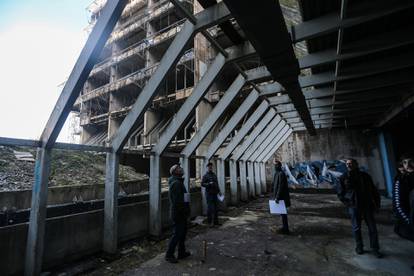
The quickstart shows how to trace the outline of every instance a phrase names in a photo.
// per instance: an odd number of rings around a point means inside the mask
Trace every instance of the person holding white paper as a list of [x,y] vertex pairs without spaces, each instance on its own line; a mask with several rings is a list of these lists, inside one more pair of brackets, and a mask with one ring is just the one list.
[[[278,205],[279,201],[283,200],[286,208],[291,205],[289,192],[287,178],[285,174],[282,169],[282,164],[279,160],[274,160],[275,172],[274,172],[272,184],[273,188],[273,193],[274,199]],[[282,221],[283,227],[278,230],[279,233],[284,234],[290,234],[288,223],[288,219],[287,214],[281,214]]]
[[218,213],[218,207],[217,209],[218,201],[218,195],[221,195],[217,177],[213,170],[213,165],[210,161],[207,165],[207,173],[203,176],[201,185],[206,188],[207,211],[207,219],[209,226],[213,222],[213,226],[219,226]]

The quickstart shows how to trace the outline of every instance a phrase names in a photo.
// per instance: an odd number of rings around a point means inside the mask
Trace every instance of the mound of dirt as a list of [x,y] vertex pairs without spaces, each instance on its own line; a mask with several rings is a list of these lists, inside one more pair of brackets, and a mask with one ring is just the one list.
[[[77,185],[96,184],[100,184],[104,185],[105,175],[105,154],[89,152],[79,152],[59,150],[53,150],[49,180],[49,186]],[[36,150],[31,148],[13,147],[8,147],[0,146],[0,191],[5,191],[31,189],[34,178],[34,162],[31,161],[30,154],[35,158],[36,154]],[[132,167],[120,165],[119,172],[119,181],[129,181],[147,179],[148,176],[136,172]]]

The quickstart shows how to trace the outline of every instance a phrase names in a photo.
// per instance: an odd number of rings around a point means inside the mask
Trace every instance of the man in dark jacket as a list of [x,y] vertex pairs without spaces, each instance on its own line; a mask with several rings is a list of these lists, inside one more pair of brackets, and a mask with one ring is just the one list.
[[206,189],[207,211],[207,221],[210,226],[213,220],[213,225],[219,225],[218,215],[218,211],[217,204],[218,206],[218,201],[217,197],[220,192],[217,176],[213,171],[213,164],[209,162],[207,165],[207,173],[203,176],[201,185]]
[[169,187],[170,214],[173,222],[173,235],[169,243],[167,252],[165,257],[166,261],[173,263],[177,263],[177,259],[174,255],[175,249],[178,243],[178,259],[182,259],[192,255],[186,251],[185,244],[185,240],[187,232],[187,220],[190,215],[190,209],[189,196],[183,182],[183,170],[178,164],[171,167],[170,172],[171,176],[168,181]]
[[374,213],[380,209],[380,195],[371,178],[367,173],[360,171],[356,160],[351,159],[346,160],[347,172],[342,175],[340,179],[340,184],[338,188],[338,196],[348,209],[351,219],[353,232],[356,243],[356,254],[364,254],[361,230],[361,223],[363,217],[369,230],[370,244],[373,254],[380,259],[382,255],[379,251],[379,246],[378,235]]
[[[277,204],[281,200],[283,200],[285,204],[286,207],[290,207],[291,203],[290,202],[290,197],[288,185],[287,178],[285,174],[282,169],[282,163],[279,161],[275,160],[274,163],[275,167],[275,171],[273,177],[272,186],[273,184],[273,195],[276,202]],[[288,219],[287,214],[281,214],[281,215],[283,226],[278,232],[284,234],[288,234],[290,233],[288,225]]]

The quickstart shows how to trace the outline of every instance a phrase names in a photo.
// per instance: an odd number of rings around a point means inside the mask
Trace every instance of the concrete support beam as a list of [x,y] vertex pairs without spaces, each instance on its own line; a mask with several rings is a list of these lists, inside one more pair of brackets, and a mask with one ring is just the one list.
[[277,126],[282,122],[280,115],[276,115],[274,119],[270,122],[260,135],[256,138],[254,142],[248,149],[241,157],[241,159],[246,160],[246,161],[250,159],[250,156],[252,156],[256,150],[269,136],[270,135],[274,134],[275,131],[274,131]]
[[[197,105],[208,91],[218,76],[225,64],[226,60],[222,54],[218,54],[201,79],[197,84],[193,90],[192,94],[188,97],[184,103],[165,129],[160,136],[159,140],[152,150],[155,154],[161,155],[174,137],[178,132]],[[244,83],[244,78],[242,77],[240,81],[241,85],[237,85],[237,91],[239,91]]]
[[289,137],[293,130],[290,128],[288,128],[286,132],[279,138],[275,139],[273,143],[266,149],[262,155],[258,157],[258,161],[259,160],[262,162],[267,162],[271,157],[284,142]]
[[50,169],[51,149],[38,148],[37,152],[34,175],[34,182],[32,190],[32,198],[27,242],[26,246],[25,267],[25,275],[40,275],[42,265],[44,244],[44,238],[47,203],[48,181]]
[[224,160],[228,158],[233,151],[246,136],[251,129],[257,122],[268,108],[269,104],[265,99],[252,114],[249,118],[243,125],[242,127],[231,141],[226,147],[224,151],[220,154],[219,158],[223,159]]
[[189,159],[187,156],[183,156],[181,157],[180,158],[180,162],[182,169],[183,167],[184,175],[184,184],[188,192],[189,190],[190,192],[190,170]]
[[357,5],[353,5],[352,9],[348,9],[348,13],[351,14],[355,11],[359,15],[361,10],[368,11],[364,16],[351,17],[341,20],[339,14],[335,13],[328,14],[299,24],[292,27],[291,36],[292,34],[292,41],[295,43],[305,40],[307,40],[324,35],[337,31],[341,28],[347,28],[367,22],[404,10],[414,6],[414,4],[410,1],[404,1],[401,3],[396,4],[395,2],[390,3],[382,1],[374,9],[366,3],[362,3]]
[[267,192],[265,193],[269,192],[267,190],[266,171],[265,162],[260,162],[260,167],[261,181],[262,191]]
[[274,145],[276,145],[289,130],[291,130],[290,126],[286,124],[280,131],[278,131],[277,135],[273,137],[269,143],[262,149],[258,150],[258,154],[254,156],[254,160],[261,162],[263,161],[264,157],[268,155],[273,149]]
[[238,204],[239,194],[237,178],[237,163],[233,160],[229,160],[230,181],[230,183],[231,201],[232,205],[236,205]]
[[184,148],[181,153],[182,155],[186,156],[190,156],[194,152],[216,123],[239,92],[243,86],[245,82],[244,76],[239,75],[231,85],[224,95],[209,115],[208,117],[199,130],[194,136],[191,140]]
[[[247,201],[249,198],[249,192],[247,184],[247,183],[246,164],[244,160],[240,160],[239,163],[240,184],[241,190],[241,200],[243,201]],[[232,161],[236,162],[237,161],[231,160]]]
[[300,68],[303,69],[318,66],[335,62],[359,57],[381,52],[414,43],[414,37],[407,37],[407,33],[409,33],[413,30],[406,28],[404,29],[398,29],[397,31],[382,33],[378,35],[370,36],[364,39],[360,39],[356,41],[342,46],[342,53],[338,55],[336,50],[334,48],[312,53],[298,59]]
[[243,102],[237,110],[232,116],[217,136],[210,145],[205,154],[205,159],[208,160],[213,156],[220,147],[225,140],[234,129],[241,120],[247,113],[252,106],[259,97],[259,93],[255,90],[252,90],[249,95]]
[[243,142],[234,152],[231,158],[232,159],[236,161],[240,159],[247,149],[254,141],[262,131],[268,124],[276,115],[275,109],[271,108],[266,114],[264,117],[257,125],[250,134]]
[[261,176],[259,164],[258,162],[251,162],[253,163],[254,171],[254,181],[255,185],[256,195],[259,195],[265,192],[266,191],[262,190],[261,181]]
[[183,26],[181,31],[176,36],[164,55],[160,63],[155,72],[151,77],[139,95],[136,101],[114,136],[112,140],[112,145],[115,151],[121,151],[129,136],[133,131],[134,127],[141,121],[144,114],[166,77],[171,68],[176,64],[181,57],[190,41],[193,37],[195,32],[195,27],[191,22],[186,21]]
[[255,148],[252,154],[253,155],[248,156],[247,158],[253,161],[258,161],[258,156],[266,150],[267,146],[280,136],[278,135],[290,126],[286,124],[285,121],[281,121],[277,126],[277,127],[273,129],[271,133],[265,137],[265,139],[261,142],[259,146]]
[[105,189],[104,212],[104,221],[103,244],[103,248],[104,252],[111,254],[115,254],[117,252],[118,238],[118,196],[119,188],[118,183],[119,161],[119,154],[115,153],[107,153],[106,160],[106,168]]
[[160,155],[151,154],[150,159],[150,171],[151,171],[149,187],[149,234],[153,236],[159,237],[162,231],[161,208],[161,192],[160,169]]
[[[225,169],[225,165],[224,160],[220,159],[217,159],[217,166],[216,164],[217,172],[217,176],[220,190],[222,194],[226,196],[226,184]],[[223,204],[226,205],[224,200]]]
[[381,118],[382,119],[378,122],[376,124],[377,127],[381,127],[383,126],[393,118],[396,116],[405,109],[407,108],[414,103],[414,95],[411,96],[396,104],[392,106],[390,110],[387,112],[385,117]]
[[56,140],[73,106],[82,89],[84,84],[88,77],[107,40],[123,10],[128,0],[115,0],[113,1],[107,1],[104,8],[101,11],[99,18],[87,40],[73,69],[59,97],[40,138],[43,147],[51,147]]
[[247,169],[247,176],[249,191],[249,196],[251,197],[255,197],[256,193],[257,194],[254,181],[254,172],[253,163],[250,161],[246,161]]

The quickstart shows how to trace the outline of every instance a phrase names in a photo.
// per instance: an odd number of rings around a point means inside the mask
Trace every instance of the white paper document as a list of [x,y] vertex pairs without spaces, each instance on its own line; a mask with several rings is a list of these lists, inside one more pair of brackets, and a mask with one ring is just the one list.
[[220,202],[223,202],[224,200],[224,195],[219,195],[218,193],[217,198]]
[[190,193],[184,193],[184,202],[186,202],[186,203],[190,202]]
[[275,200],[269,200],[269,206],[271,215],[272,214],[287,214],[287,211],[284,200],[279,200],[279,204],[278,202],[277,204]]

